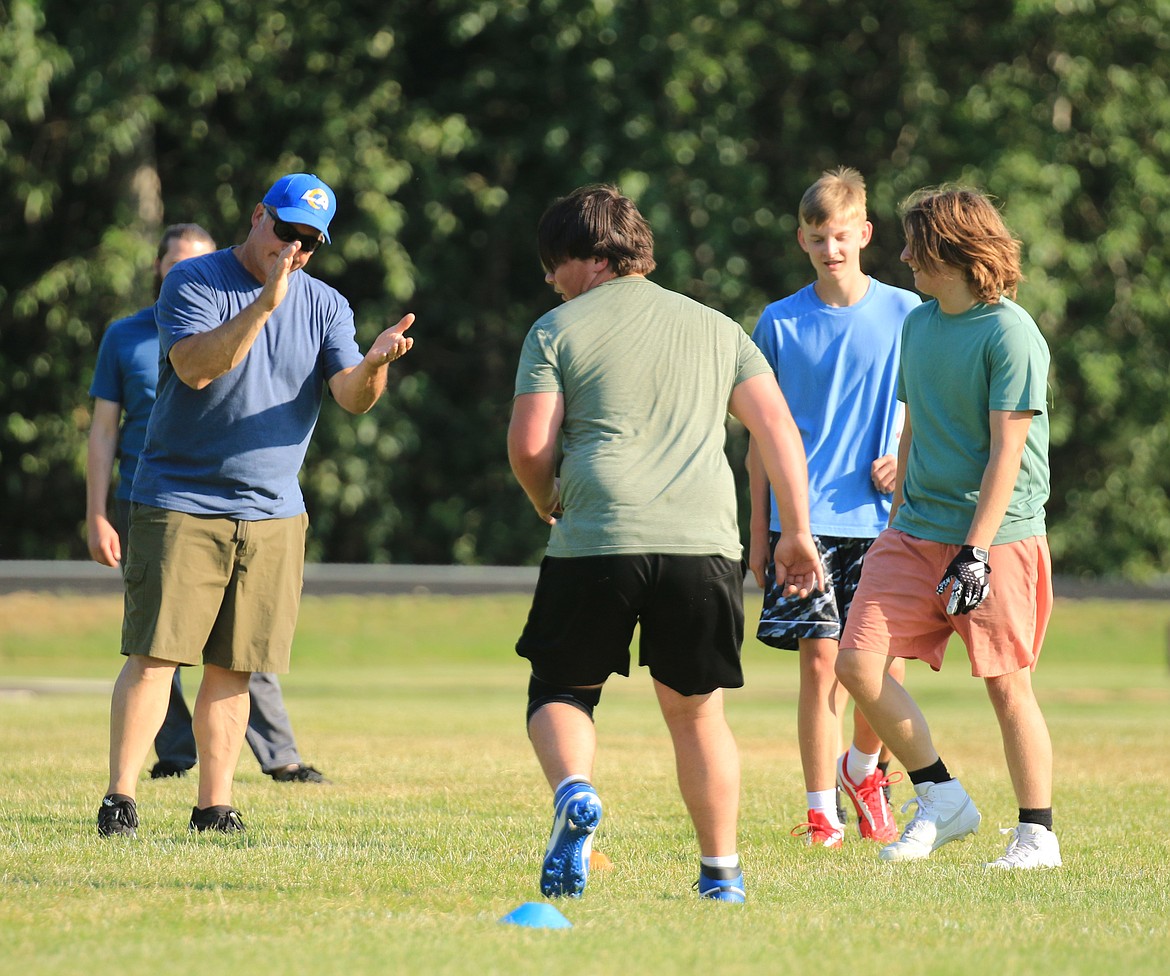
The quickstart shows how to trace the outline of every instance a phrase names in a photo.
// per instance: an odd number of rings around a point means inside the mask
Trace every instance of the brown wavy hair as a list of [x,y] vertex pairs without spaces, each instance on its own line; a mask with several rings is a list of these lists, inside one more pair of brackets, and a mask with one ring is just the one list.
[[657,266],[653,254],[653,234],[647,222],[632,201],[612,185],[595,184],[581,187],[553,202],[546,210],[539,221],[537,234],[539,259],[545,271],[552,271],[567,259],[607,258],[611,269],[619,276],[650,273]]
[[920,268],[937,274],[944,265],[959,268],[978,301],[993,305],[1003,296],[1015,298],[1018,284],[1023,280],[1020,264],[1021,244],[1011,233],[990,197],[976,189],[953,185],[918,190],[905,200],[899,209],[910,259]]

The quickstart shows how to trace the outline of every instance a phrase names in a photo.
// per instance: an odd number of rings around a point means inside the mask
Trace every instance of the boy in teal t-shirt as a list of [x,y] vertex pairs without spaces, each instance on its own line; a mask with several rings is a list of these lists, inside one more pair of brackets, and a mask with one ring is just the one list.
[[909,314],[904,328],[898,392],[906,407],[891,525],[870,549],[837,661],[837,673],[884,741],[905,766],[916,791],[917,812],[900,837],[880,851],[884,861],[924,859],[942,845],[975,833],[982,819],[970,796],[950,772],[934,747],[925,718],[912,698],[885,674],[890,657],[916,658],[939,670],[950,634],[958,633],[966,645],[973,675],[982,678],[1000,724],[1005,754],[1019,805],[1019,821],[1004,855],[986,866],[999,870],[1061,866],[1060,848],[1052,827],[1052,753],[1050,737],[1031,684],[1052,605],[1051,569],[1042,509],[1048,496],[1047,345],[1030,316],[1010,299],[1020,279],[1019,247],[986,195],[964,188],[943,188],[914,194],[902,209],[906,243],[901,259],[912,268],[917,289],[934,298]]

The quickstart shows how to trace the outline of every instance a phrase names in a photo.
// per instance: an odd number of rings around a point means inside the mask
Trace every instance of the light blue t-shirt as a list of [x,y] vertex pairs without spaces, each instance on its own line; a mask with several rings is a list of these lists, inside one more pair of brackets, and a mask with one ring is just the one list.
[[[870,287],[861,301],[846,307],[827,306],[818,296],[812,284],[764,309],[752,336],[774,371],[802,437],[809,467],[810,526],[813,534],[849,538],[874,538],[887,526],[892,496],[880,493],[870,480],[873,460],[895,452],[901,424],[896,388],[902,324],[907,313],[921,302],[917,295],[870,278]],[[772,494],[771,530],[781,531],[775,498]]]
[[166,276],[156,309],[162,355],[156,399],[131,496],[133,501],[182,512],[232,517],[247,521],[297,516],[305,510],[298,477],[329,377],[360,362],[351,307],[338,292],[299,269],[288,276],[288,293],[266,323],[242,363],[198,392],[179,380],[168,358],[171,347],[182,338],[216,328],[234,317],[257,298],[262,288],[229,248],[181,262]]
[[98,352],[94,375],[89,392],[91,396],[120,404],[123,412],[118,443],[118,463],[119,481],[116,491],[116,498],[129,499],[139,455],[144,445],[148,420],[154,400],[158,374],[159,342],[154,310],[152,306],[111,324],[103,335]]

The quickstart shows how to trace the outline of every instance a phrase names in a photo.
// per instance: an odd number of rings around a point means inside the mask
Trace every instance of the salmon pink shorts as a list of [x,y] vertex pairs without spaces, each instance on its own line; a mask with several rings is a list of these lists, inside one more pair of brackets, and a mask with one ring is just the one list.
[[939,671],[950,636],[956,632],[966,646],[973,676],[987,678],[1036,667],[1053,603],[1050,552],[1044,535],[990,547],[990,594],[974,611],[965,615],[946,614],[947,596],[935,592],[959,546],[923,540],[892,528],[883,531],[865,556],[861,578],[839,646],[923,661]]

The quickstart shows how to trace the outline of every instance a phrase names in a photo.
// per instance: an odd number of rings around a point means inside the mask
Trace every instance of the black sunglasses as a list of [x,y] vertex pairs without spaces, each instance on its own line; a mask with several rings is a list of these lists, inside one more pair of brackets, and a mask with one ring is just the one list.
[[301,245],[301,250],[305,253],[313,253],[323,241],[321,236],[310,236],[301,234],[293,225],[280,219],[274,209],[268,205],[264,205],[265,211],[272,221],[273,225],[273,232],[278,239],[285,243],[291,243],[299,241]]

